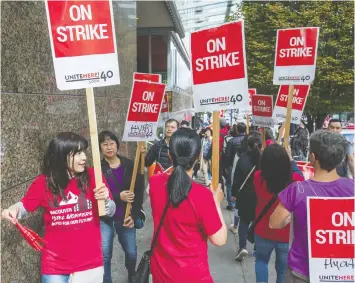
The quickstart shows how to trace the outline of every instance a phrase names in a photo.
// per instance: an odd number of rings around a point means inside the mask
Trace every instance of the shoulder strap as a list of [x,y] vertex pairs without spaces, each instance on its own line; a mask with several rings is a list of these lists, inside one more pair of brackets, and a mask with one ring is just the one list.
[[[152,254],[152,253],[155,247],[157,240],[159,234],[165,217],[170,203],[170,199],[169,199],[168,200],[168,201],[164,209],[164,211],[162,217],[158,226],[157,231],[154,236],[151,247],[150,254],[151,256]],[[168,195],[168,199],[169,197]]]
[[256,226],[268,211],[275,202],[277,200],[278,196],[279,195],[274,195],[272,198],[267,204],[257,218],[254,223],[254,227]]
[[113,173],[112,169],[108,166],[105,166],[104,164],[103,168],[104,170],[105,168],[104,173],[105,178],[106,176],[111,178],[114,182],[116,187],[119,188],[120,186],[117,179],[116,180],[116,176]]
[[256,167],[255,165],[251,170],[241,186],[239,190],[239,193],[241,191],[249,178],[255,169]]

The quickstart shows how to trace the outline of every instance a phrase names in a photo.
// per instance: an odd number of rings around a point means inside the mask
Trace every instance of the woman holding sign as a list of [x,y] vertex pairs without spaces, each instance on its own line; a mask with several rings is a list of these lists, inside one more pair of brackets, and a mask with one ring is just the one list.
[[[135,189],[134,193],[129,191],[132,177],[134,164],[132,160],[118,154],[119,145],[119,141],[116,135],[109,131],[103,131],[98,136],[100,148],[103,158],[101,162],[102,170],[107,182],[111,193],[116,204],[116,210],[113,217],[101,217],[101,224],[102,245],[104,261],[104,283],[112,283],[111,270],[111,263],[113,248],[114,231],[116,231],[119,242],[125,254],[125,266],[128,272],[129,283],[135,272],[137,257],[136,234],[136,229],[143,228],[143,219],[145,216],[142,208],[144,189],[144,176],[138,173],[135,184]],[[132,207],[131,216],[124,218],[127,203],[132,203]]]
[[293,212],[293,243],[288,256],[288,269],[285,276],[285,282],[297,283],[300,282],[309,282],[309,261],[307,231],[307,196],[330,197],[354,197],[354,179],[340,178],[337,173],[336,168],[343,160],[347,152],[348,142],[344,137],[338,134],[324,131],[317,131],[311,135],[310,142],[310,149],[309,158],[311,163],[315,170],[315,176],[310,180],[291,184],[288,188],[281,192],[278,196],[280,202],[271,216],[269,222],[270,229],[283,229],[290,221]]
[[[170,176],[165,173],[153,176],[150,180],[150,194],[154,227],[154,234],[157,238],[156,244],[152,252],[151,263],[151,270],[154,283],[196,283],[200,282],[213,283],[208,263],[207,239],[216,246],[221,246],[226,243],[227,231],[220,206],[224,196],[220,186],[213,193],[204,186],[194,182],[192,178],[193,168],[200,155],[201,149],[201,143],[198,135],[193,129],[181,128],[172,135],[169,145],[169,152],[173,165],[173,171]],[[161,222],[161,229],[157,231]]]
[[51,140],[45,155],[42,174],[34,180],[23,199],[2,212],[2,218],[15,224],[30,212],[34,212],[40,207],[44,209],[44,219],[45,233],[44,238],[45,244],[42,251],[42,283],[66,283],[70,282],[91,283],[97,283],[102,282],[103,270],[103,262],[101,248],[100,224],[97,200],[105,200],[106,214],[112,216],[116,207],[105,184],[95,189],[94,170],[86,167],[86,156],[85,151],[89,145],[86,139],[74,133],[65,132],[59,134]]

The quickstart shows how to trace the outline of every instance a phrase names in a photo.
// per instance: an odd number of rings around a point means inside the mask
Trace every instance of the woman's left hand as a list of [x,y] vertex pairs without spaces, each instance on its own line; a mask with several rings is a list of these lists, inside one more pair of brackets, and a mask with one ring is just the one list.
[[103,184],[99,187],[94,189],[94,196],[96,200],[105,200],[109,198],[109,192],[107,187]]

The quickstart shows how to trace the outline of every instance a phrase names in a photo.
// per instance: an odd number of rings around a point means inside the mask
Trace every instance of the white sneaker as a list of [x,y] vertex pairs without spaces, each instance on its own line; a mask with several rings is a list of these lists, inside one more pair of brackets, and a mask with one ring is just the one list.
[[238,228],[233,224],[230,225],[230,230],[233,234],[237,235],[238,233]]
[[242,261],[247,254],[248,256],[248,251],[245,249],[240,249],[235,257],[235,260],[240,261]]

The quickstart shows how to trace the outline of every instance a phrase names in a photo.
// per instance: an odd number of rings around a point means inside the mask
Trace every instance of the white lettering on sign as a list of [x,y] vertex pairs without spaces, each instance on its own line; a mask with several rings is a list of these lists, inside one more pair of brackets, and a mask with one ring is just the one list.
[[[107,33],[108,32],[107,28],[107,24],[94,24],[96,25],[88,24],[83,25],[63,26],[57,27],[57,32],[59,36],[57,38],[59,42],[74,41],[87,40],[106,39],[108,38]],[[86,5],[88,6],[83,5],[77,6],[79,5],[72,5],[69,9],[69,13],[70,17],[74,22],[79,21],[92,20],[91,4]]]
[[210,53],[217,52],[221,50],[226,50],[226,48],[225,37],[221,38],[223,39],[218,39],[218,37],[215,41],[212,39],[207,42],[207,51]]
[[[355,245],[355,229],[349,230],[323,230],[321,229],[316,231],[316,242],[319,244],[327,244],[325,243],[334,244],[350,244]],[[355,227],[355,211],[350,214],[346,212],[342,213],[338,212],[332,213],[332,225],[336,227],[350,227],[348,226]]]
[[304,47],[305,45],[305,38],[303,37],[292,37],[289,43],[292,48],[290,48],[280,49],[280,58],[291,57],[297,57],[295,58],[302,57],[313,57],[313,52],[312,54],[313,48],[311,47]]
[[154,92],[152,92],[144,91],[143,94],[142,99],[145,101],[153,101],[154,99]]
[[262,100],[258,100],[258,105],[260,105],[265,106],[266,104],[266,102]]
[[[197,66],[196,69],[199,72],[206,70],[210,70],[240,65],[239,58],[239,52],[232,52],[230,53],[225,53],[217,55],[214,55],[202,58],[198,58],[195,62]],[[206,46],[208,53],[220,52],[221,51],[226,51],[226,41],[225,36],[221,38],[211,39],[207,42]]]
[[271,109],[271,107],[265,106],[261,106],[257,105],[259,106],[254,106],[254,111],[257,112],[257,111],[262,112],[269,112],[273,111]]
[[[91,5],[88,5],[86,9],[84,5],[80,5],[80,7],[76,5],[72,5],[69,9],[69,13],[70,17],[73,21],[85,20],[87,18],[91,20],[92,20],[92,18]],[[74,13],[75,11],[75,15]]]
[[355,226],[355,212],[352,212],[352,215],[346,212],[344,213],[336,212],[332,214],[332,224],[336,227],[346,226],[345,227],[351,226]]
[[[293,98],[293,104],[303,105],[301,104],[303,104],[304,98],[300,97],[298,97],[299,93],[299,89],[294,89]],[[280,94],[280,101],[284,101],[287,102],[288,96],[288,94]]]

